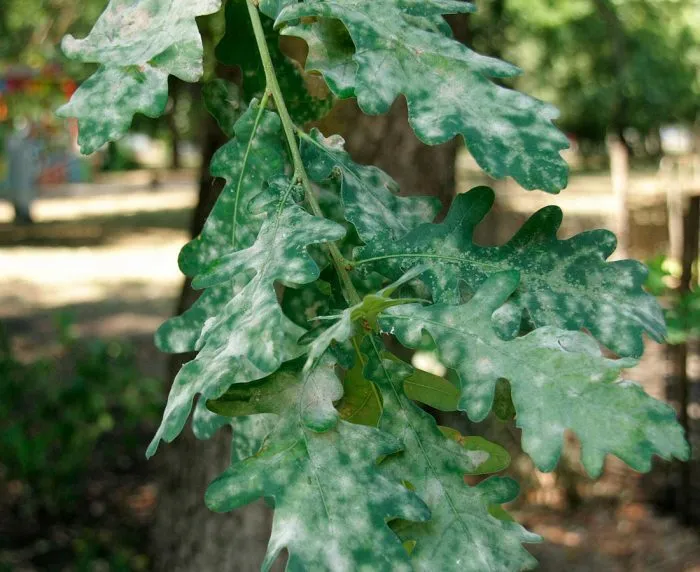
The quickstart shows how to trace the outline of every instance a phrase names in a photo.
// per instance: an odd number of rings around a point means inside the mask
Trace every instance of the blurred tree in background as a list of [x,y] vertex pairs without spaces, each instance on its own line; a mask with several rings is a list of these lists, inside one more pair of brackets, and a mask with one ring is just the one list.
[[[601,143],[610,128],[635,128],[643,138],[665,124],[674,122],[695,123],[700,111],[700,80],[697,71],[700,66],[700,13],[697,2],[680,0],[571,0],[564,2],[553,0],[500,0],[473,16],[474,46],[478,49],[499,55],[524,69],[526,73],[518,79],[518,87],[558,106],[562,113],[560,123],[563,129],[583,139]],[[501,47],[501,53],[495,53],[495,46]]]

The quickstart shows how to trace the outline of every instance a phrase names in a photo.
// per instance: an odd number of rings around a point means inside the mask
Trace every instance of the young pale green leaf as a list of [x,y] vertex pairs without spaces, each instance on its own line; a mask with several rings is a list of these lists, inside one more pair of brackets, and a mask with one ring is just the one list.
[[458,410],[459,399],[460,393],[458,388],[447,380],[431,373],[422,370],[414,369],[412,373],[405,378],[404,385],[404,392],[411,399],[429,406],[440,411],[450,412]]
[[345,234],[345,229],[333,222],[309,215],[301,208],[287,202],[293,183],[278,181],[270,187],[281,194],[276,211],[264,222],[257,239],[251,247],[222,256],[192,282],[195,287],[215,287],[232,281],[236,276],[254,276],[222,309],[220,313],[207,319],[197,342],[198,357],[183,366],[173,383],[161,425],[148,450],[148,455],[153,455],[161,438],[171,442],[180,432],[189,414],[194,396],[199,393],[204,399],[218,397],[232,384],[245,383],[265,377],[276,371],[283,362],[298,357],[304,349],[297,343],[304,331],[285,316],[278,302],[274,286],[276,282],[304,285],[318,278],[319,269],[307,250],[308,246],[339,239]]
[[[250,20],[245,0],[229,0],[226,6],[226,32],[216,48],[216,56],[219,61],[227,65],[240,67],[243,75],[243,88],[247,98],[261,97],[266,86],[266,81],[263,66]],[[312,95],[308,88],[308,79],[301,68],[280,50],[279,35],[273,28],[273,20],[265,18],[262,22],[267,45],[277,78],[285,98],[285,103],[294,121],[302,123],[319,119],[329,112],[335,99],[327,91],[319,97]]]
[[397,195],[398,185],[391,177],[376,167],[356,164],[344,149],[344,140],[339,136],[325,138],[319,130],[313,129],[309,135],[302,135],[301,153],[309,175],[316,182],[325,182],[339,172],[341,181],[341,193],[345,218],[354,225],[361,240],[365,241],[389,239],[396,240],[421,224],[431,222],[440,210],[440,201],[432,197],[401,197]]
[[[262,191],[267,181],[285,169],[285,154],[281,137],[281,122],[276,114],[259,108],[256,102],[252,102],[250,107],[235,125],[236,138],[229,142],[214,155],[211,166],[212,175],[226,179],[226,185],[219,197],[199,236],[184,246],[179,257],[180,268],[185,275],[192,277],[205,271],[211,263],[227,253],[249,247],[253,244],[266,216],[275,209],[273,203],[268,204],[267,208],[254,212],[250,204]],[[206,321],[221,314],[225,306],[248,280],[249,276],[240,276],[228,283],[206,290],[189,310],[180,316],[169,319],[161,326],[156,334],[156,345],[163,351],[174,353],[193,352]]]
[[309,368],[323,355],[333,342],[345,342],[353,336],[358,323],[364,332],[378,330],[377,318],[382,311],[394,306],[420,301],[415,299],[394,299],[390,297],[399,287],[414,279],[424,271],[420,266],[412,269],[393,283],[374,294],[368,294],[357,304],[344,310],[333,325],[323,331],[309,346],[308,357],[305,369]]
[[128,129],[135,113],[142,113],[150,117],[158,117],[164,112],[167,101],[167,77],[171,74],[185,81],[196,82],[202,75],[202,41],[194,18],[219,11],[221,0],[145,0],[137,3],[132,0],[111,0],[88,36],[81,40],[66,35],[62,44],[63,51],[71,59],[102,64],[96,73],[79,87],[69,103],[57,110],[62,117],[76,117],[80,126],[79,143],[83,153],[90,154],[107,142],[120,138]]
[[586,328],[605,345],[620,355],[638,357],[643,353],[643,332],[657,341],[662,341],[665,333],[663,314],[655,298],[643,290],[646,268],[638,261],[626,260],[606,263],[616,244],[614,234],[604,230],[588,231],[565,240],[559,240],[556,235],[562,218],[560,208],[546,207],[532,216],[507,244],[496,247],[482,247],[473,242],[474,229],[490,209],[494,199],[493,191],[485,187],[479,187],[457,196],[444,222],[419,226],[403,238],[392,242],[381,240],[371,242],[358,250],[359,263],[394,279],[410,268],[420,264],[429,267],[424,278],[437,302],[457,303],[460,299],[460,282],[473,294],[490,275],[507,270],[519,270],[521,282],[509,305],[499,310],[494,319],[503,335],[518,332],[524,310],[535,327],[550,325],[571,330]]
[[[458,443],[461,447],[467,451],[473,451],[485,453],[489,455],[488,459],[481,464],[478,468],[479,473],[494,473],[500,471],[510,464],[510,458],[507,452],[500,446],[478,436],[464,436],[458,431],[452,428],[443,426],[439,426],[441,433],[446,437]],[[406,381],[403,386],[406,387]]]
[[[526,188],[557,192],[567,185],[567,167],[559,152],[568,147],[568,139],[551,123],[558,115],[553,107],[515,91],[497,85],[489,78],[505,78],[519,75],[519,70],[512,65],[477,54],[444,33],[444,27],[434,24],[442,14],[473,12],[473,4],[454,0],[426,1],[422,0],[321,0],[290,5],[277,18],[278,25],[310,16],[341,20],[357,48],[352,59],[357,66],[353,89],[361,109],[368,114],[386,113],[399,94],[403,94],[408,101],[409,120],[418,137],[427,144],[443,143],[458,135],[463,136],[471,153],[486,172],[496,178],[511,176]],[[310,37],[303,25],[286,31]],[[318,66],[318,56],[313,63],[316,68],[329,67],[330,58],[322,59],[323,66]]]
[[429,571],[481,572],[485,570],[519,570],[532,568],[535,562],[531,555],[522,547],[522,543],[540,541],[538,537],[514,523],[505,522],[491,516],[489,507],[513,500],[518,492],[517,483],[507,478],[491,478],[474,487],[467,486],[463,475],[491,472],[505,468],[509,462],[508,454],[498,445],[469,438],[455,438],[454,432],[447,430],[449,437],[445,436],[430,415],[416,406],[404,393],[405,382],[413,371],[410,366],[382,353],[378,340],[368,338],[363,347],[366,378],[377,384],[385,404],[379,428],[401,439],[404,445],[403,453],[387,458],[380,466],[389,478],[405,481],[428,506],[431,512],[431,520],[425,523],[397,523],[394,528],[404,542],[415,543],[411,556],[414,570]]
[[234,387],[221,399],[208,402],[213,409],[239,415],[254,412],[273,412],[281,416],[278,426],[267,438],[255,456],[234,464],[208,488],[206,499],[208,506],[218,512],[228,511],[263,497],[274,500],[275,512],[271,537],[263,569],[267,570],[284,548],[289,550],[289,570],[352,571],[367,568],[374,570],[411,570],[409,559],[399,540],[386,524],[388,520],[398,518],[423,521],[430,517],[427,508],[414,494],[383,476],[377,470],[376,459],[400,451],[400,443],[392,437],[375,429],[338,421],[338,413],[332,408],[331,401],[337,397],[340,383],[334,372],[335,361],[325,356],[312,370],[301,376],[290,367],[262,382],[257,382],[255,387]]
[[364,377],[364,363],[357,359],[354,366],[346,372],[343,382],[343,397],[336,405],[342,419],[351,423],[375,427],[379,425],[382,412],[382,403],[380,395],[372,383]]
[[564,431],[571,428],[581,441],[583,465],[591,476],[599,476],[607,452],[615,455],[638,471],[650,470],[652,456],[687,458],[688,448],[672,408],[650,397],[636,384],[618,381],[621,368],[636,364],[632,359],[612,360],[604,358],[594,340],[585,334],[543,327],[523,337],[505,341],[497,335],[491,322],[491,314],[505,302],[518,285],[518,273],[512,271],[498,274],[488,279],[469,303],[457,306],[440,304],[428,307],[415,305],[392,308],[379,320],[383,328],[394,332],[402,343],[410,347],[418,346],[425,331],[435,340],[441,362],[458,372],[461,385],[460,407],[474,421],[482,420],[492,408],[496,384],[500,377],[510,382],[518,427],[522,429],[523,447],[541,470],[548,471],[554,468],[561,453]]

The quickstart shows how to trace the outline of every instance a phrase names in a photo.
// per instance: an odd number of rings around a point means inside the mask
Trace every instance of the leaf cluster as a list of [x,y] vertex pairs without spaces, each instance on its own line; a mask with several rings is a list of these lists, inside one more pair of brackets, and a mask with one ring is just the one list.
[[[321,73],[336,98],[355,97],[365,113],[384,113],[400,94],[408,100],[410,126],[425,143],[438,144],[460,135],[481,166],[494,177],[513,176],[524,188],[558,192],[566,184],[566,166],[559,154],[567,140],[554,126],[554,108],[494,82],[518,73],[512,65],[479,55],[453,39],[442,15],[473,11],[471,4],[450,0],[318,0],[314,2],[230,0],[227,6],[227,31],[217,53],[243,69],[243,93],[220,82],[207,88],[207,105],[231,140],[214,156],[210,171],[227,182],[201,234],[182,249],[179,267],[203,293],[191,309],[163,324],[156,336],[161,350],[199,353],[178,372],[149,455],[181,433],[191,413],[195,435],[206,439],[226,424],[233,428],[232,464],[208,489],[206,502],[215,511],[229,511],[263,496],[276,508],[264,570],[287,548],[290,570],[520,570],[535,565],[523,544],[539,540],[510,518],[501,506],[517,496],[517,483],[497,473],[508,467],[508,454],[499,445],[443,427],[420,405],[464,413],[475,422],[496,411],[522,429],[523,447],[541,471],[553,470],[561,453],[565,430],[573,431],[582,442],[582,462],[589,474],[599,476],[606,454],[616,455],[637,470],[649,470],[652,456],[687,458],[688,448],[672,409],[621,376],[643,352],[643,333],[661,341],[666,331],[656,300],[643,290],[646,268],[634,261],[608,262],[616,241],[608,231],[590,231],[562,241],[556,235],[563,214],[552,206],[533,215],[507,244],[488,248],[473,241],[474,229],[493,205],[493,191],[479,187],[457,197],[444,221],[435,222],[438,206],[431,197],[402,198],[392,177],[375,167],[356,164],[344,149],[342,139],[298,126],[328,108],[299,93],[304,87],[302,72],[279,50],[278,33],[302,37],[310,46],[305,70]],[[218,8],[216,1],[177,2],[113,0],[87,40],[67,40],[65,48],[78,58],[103,64],[63,112],[78,116],[85,150],[122,133],[134,112],[160,113],[168,73],[193,81],[202,68],[194,18]],[[431,348],[455,374],[454,382],[417,370],[386,350],[388,337],[410,349]],[[489,476],[475,486],[465,483],[465,475]],[[599,343],[618,356],[607,358]]]

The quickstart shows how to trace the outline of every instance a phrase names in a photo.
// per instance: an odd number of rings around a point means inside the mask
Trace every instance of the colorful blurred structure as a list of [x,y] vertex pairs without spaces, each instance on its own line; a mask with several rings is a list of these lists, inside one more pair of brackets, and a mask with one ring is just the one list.
[[60,102],[68,99],[77,88],[76,83],[64,74],[59,66],[51,65],[37,70],[26,66],[12,66],[0,71],[0,137],[3,141],[1,149],[5,162],[4,169],[0,168],[0,196],[13,202],[17,222],[31,223],[31,206],[38,185],[82,182],[90,177],[88,163],[79,158],[76,145],[77,127],[72,121],[66,122],[57,120],[50,111]]

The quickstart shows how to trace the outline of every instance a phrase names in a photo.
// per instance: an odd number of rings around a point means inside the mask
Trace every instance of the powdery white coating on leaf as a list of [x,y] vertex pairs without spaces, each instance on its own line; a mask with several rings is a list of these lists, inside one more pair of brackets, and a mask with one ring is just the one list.
[[101,67],[77,89],[69,103],[61,107],[57,112],[60,117],[77,117],[79,121],[79,133],[78,142],[84,154],[93,153],[105,143],[119,138],[128,130],[134,114],[138,112],[153,118],[160,116],[163,112],[167,103],[168,90],[167,73],[150,65],[145,65],[138,68]]
[[349,308],[344,310],[339,319],[329,327],[324,330],[310,345],[308,349],[308,356],[305,369],[309,368],[323,355],[333,342],[343,342],[349,339],[353,335],[354,329],[354,323],[352,317],[352,309]]
[[310,177],[316,182],[325,182],[339,170],[341,181],[341,196],[343,201],[345,218],[354,225],[361,240],[366,241],[383,238],[388,239],[398,239],[422,223],[431,222],[442,207],[435,197],[401,197],[397,195],[398,185],[390,176],[376,167],[360,165],[354,162],[343,146],[344,142],[341,137],[324,138],[320,131],[314,129],[308,138],[303,138],[301,150],[303,159]]
[[227,511],[263,496],[274,501],[275,515],[267,556],[262,569],[268,569],[284,547],[290,550],[289,570],[411,570],[406,552],[385,522],[397,517],[412,520],[427,520],[429,511],[414,493],[380,475],[375,460],[400,450],[399,442],[387,434],[338,421],[332,402],[342,395],[341,383],[335,372],[336,360],[327,354],[310,371],[300,372],[301,361],[288,362],[277,372],[263,380],[230,388],[221,398],[208,402],[208,406],[219,413],[235,417],[235,421],[274,416],[280,421],[253,456],[240,463],[233,462],[231,468],[210,486],[206,501],[213,510]]
[[[258,212],[251,211],[251,201],[264,192],[266,182],[284,170],[285,154],[281,137],[281,121],[273,112],[263,111],[257,126],[255,124],[260,110],[255,100],[235,125],[235,138],[219,149],[212,159],[211,170],[212,175],[225,179],[226,183],[202,230],[201,234],[183,247],[179,259],[180,268],[185,275],[192,277],[205,271],[211,263],[228,253],[250,247],[254,242],[266,216],[275,210],[274,201]],[[163,352],[182,353],[194,350],[206,320],[220,314],[228,301],[244,287],[251,277],[241,274],[228,283],[207,289],[185,314],[167,320],[156,333],[156,344]]]
[[[353,89],[360,107],[367,114],[385,114],[399,94],[406,96],[410,123],[420,140],[432,145],[446,142],[458,135],[463,136],[471,153],[486,172],[496,178],[511,176],[525,188],[557,192],[566,186],[568,169],[559,152],[569,146],[567,138],[552,124],[558,112],[549,105],[494,83],[490,78],[512,77],[520,73],[516,67],[475,53],[440,30],[416,23],[418,19],[434,18],[442,14],[474,11],[473,5],[463,2],[426,2],[422,0],[321,0],[295,4],[284,9],[277,19],[278,25],[309,16],[340,20],[347,29],[356,47],[353,60],[357,66]],[[319,56],[314,66],[323,73],[333,66]],[[286,32],[311,37],[307,27],[297,26]]]
[[[194,395],[199,394],[206,399],[219,397],[229,386],[260,379],[276,371],[283,362],[297,357],[304,351],[297,342],[305,330],[295,324],[285,316],[278,302],[274,286],[275,282],[306,284],[318,278],[319,269],[307,251],[308,245],[337,240],[344,236],[345,228],[333,222],[310,215],[283,197],[279,202],[275,214],[266,219],[254,244],[248,248],[221,257],[192,282],[195,287],[219,286],[241,275],[255,275],[216,315],[208,318],[196,343],[197,357],[183,366],[172,385],[162,422],[146,454],[153,455],[160,440],[172,441],[180,432],[190,412]],[[280,181],[270,186],[277,189],[289,188],[289,182]]]
[[583,465],[592,477],[600,474],[606,453],[614,454],[636,470],[649,471],[652,456],[688,458],[688,446],[671,407],[650,397],[640,388],[616,383],[621,369],[636,364],[632,359],[612,360],[604,358],[594,340],[583,333],[562,331],[551,327],[540,328],[525,336],[507,342],[499,338],[491,325],[491,315],[512,293],[518,285],[518,272],[504,272],[490,277],[468,303],[458,306],[439,304],[430,307],[406,306],[388,309],[380,322],[384,328],[394,327],[399,340],[410,348],[418,346],[425,331],[435,340],[441,362],[458,371],[461,387],[460,407],[474,422],[484,419],[492,407],[496,383],[500,377],[510,381],[517,425],[522,429],[523,448],[541,470],[550,471],[555,467],[561,453],[564,431],[571,428],[581,441]]
[[403,385],[414,369],[404,363],[381,355],[379,341],[370,338],[362,347],[368,359],[365,369],[365,376],[378,386],[385,404],[379,428],[399,438],[404,443],[404,451],[385,460],[379,466],[389,478],[407,481],[432,512],[430,521],[423,523],[396,523],[394,528],[403,541],[416,541],[412,555],[412,563],[415,570],[428,571],[438,570],[468,572],[482,572],[486,570],[520,570],[532,568],[536,563],[533,557],[522,547],[522,543],[539,542],[540,538],[516,524],[499,520],[489,514],[489,506],[512,501],[518,493],[518,485],[510,479],[491,478],[472,488],[464,482],[464,475],[500,471],[509,464],[508,454],[499,446],[482,439],[478,444],[483,450],[468,450],[442,433],[431,416],[412,403],[405,395]]
[[656,299],[642,289],[648,272],[641,263],[631,260],[605,262],[616,246],[615,236],[604,230],[588,231],[565,240],[556,238],[562,215],[558,207],[546,207],[531,217],[507,244],[495,247],[482,247],[473,242],[474,230],[493,205],[494,192],[483,186],[456,197],[446,219],[441,224],[423,224],[396,241],[376,240],[359,249],[356,257],[370,262],[365,265],[391,278],[398,277],[408,269],[420,265],[428,267],[423,277],[437,302],[456,303],[460,298],[460,284],[465,284],[470,293],[474,293],[489,276],[501,271],[518,270],[521,278],[518,288],[506,307],[497,311],[494,322],[505,337],[513,336],[519,331],[524,310],[535,327],[550,325],[571,330],[586,328],[605,345],[620,355],[638,357],[644,352],[643,336],[645,332],[656,341],[663,341],[665,326],[661,309]]
[[235,463],[251,457],[259,451],[265,439],[274,429],[279,419],[275,415],[269,414],[260,414],[246,417],[241,417],[230,420],[233,437],[231,452],[231,462]]
[[117,139],[127,131],[135,113],[143,113],[150,117],[158,117],[164,112],[167,99],[167,76],[171,74],[185,81],[197,82],[203,73],[202,42],[194,17],[214,13],[222,6],[219,0],[111,0],[88,36],[81,40],[66,35],[62,44],[63,51],[71,59],[102,64],[97,72],[78,89],[69,102],[58,111],[61,116],[78,118],[80,132],[79,143],[84,154],[91,153],[107,142]]
[[399,540],[386,524],[390,519],[427,520],[429,511],[415,495],[400,485],[379,474],[375,460],[400,450],[400,443],[392,437],[375,429],[339,422],[337,427],[320,434],[307,430],[293,417],[283,418],[276,430],[266,440],[261,450],[253,457],[234,465],[209,486],[206,496],[207,506],[218,512],[228,511],[263,497],[272,499],[275,509],[271,538],[263,568],[267,571],[284,547],[289,551],[288,570],[348,571],[367,569],[380,571],[411,570],[410,561]]
[[[108,5],[93,27],[90,33],[85,39],[79,40],[69,35],[64,38],[62,47],[68,57],[81,61],[123,66],[130,65],[143,65],[184,40],[188,42],[199,37],[195,17],[217,12],[221,6],[221,0],[118,0],[110,0]],[[201,53],[198,64],[201,68]],[[201,37],[198,43],[201,50]]]
[[327,356],[306,372],[304,379],[303,389],[300,396],[299,403],[300,415],[304,426],[314,431],[321,432],[331,429],[336,426],[339,416],[333,404],[343,397],[343,387],[335,372],[336,361]]

